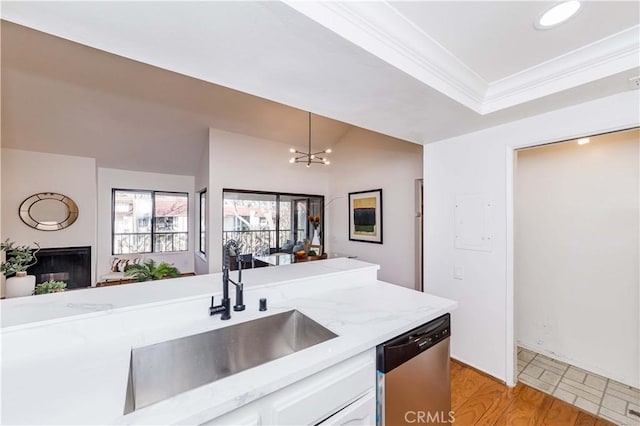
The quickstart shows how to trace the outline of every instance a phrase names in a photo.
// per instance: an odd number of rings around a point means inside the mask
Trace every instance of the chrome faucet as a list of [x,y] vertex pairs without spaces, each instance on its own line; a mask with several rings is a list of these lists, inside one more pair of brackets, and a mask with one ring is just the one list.
[[[225,245],[223,249],[223,298],[220,305],[214,306],[214,298],[212,295],[211,306],[209,309],[211,316],[221,313],[221,320],[227,320],[231,318],[230,309],[229,286],[229,281],[236,286],[236,303],[233,307],[234,311],[242,311],[246,308],[243,302],[243,285],[241,280],[242,272],[242,264],[239,247],[235,240],[229,240]],[[232,248],[236,254],[238,266],[238,281],[236,282],[229,278],[230,260],[230,252]]]

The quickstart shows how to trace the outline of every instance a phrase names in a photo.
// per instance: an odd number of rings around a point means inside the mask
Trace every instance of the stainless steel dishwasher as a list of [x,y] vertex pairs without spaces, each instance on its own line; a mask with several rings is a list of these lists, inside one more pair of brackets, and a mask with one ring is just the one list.
[[450,366],[450,315],[446,314],[434,320],[386,342],[377,347],[377,424],[386,426],[426,424],[450,424],[455,420],[451,411]]

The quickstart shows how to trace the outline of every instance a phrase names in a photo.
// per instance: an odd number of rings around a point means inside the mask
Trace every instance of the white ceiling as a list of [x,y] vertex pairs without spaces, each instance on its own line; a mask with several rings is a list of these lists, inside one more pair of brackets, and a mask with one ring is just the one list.
[[392,3],[392,7],[449,51],[485,80],[491,82],[504,78],[590,44],[638,24],[640,12],[640,2],[634,1],[614,2],[590,2],[583,5],[576,16],[566,23],[551,30],[539,30],[534,27],[534,19],[558,1],[521,1],[517,2],[495,1],[484,2],[476,1],[444,1],[414,2],[399,1]]
[[[417,2],[413,5],[396,7],[396,3],[381,1],[347,2],[318,1],[306,2],[284,0],[289,6],[377,57],[480,114],[487,114],[546,96],[637,67],[640,62],[640,28],[637,7],[626,7],[622,3],[584,1],[580,13],[561,25],[544,31],[531,29],[536,18],[549,7],[549,3],[539,2],[537,12],[533,13],[536,7],[524,2],[503,2],[490,13],[486,10],[496,4],[485,2],[464,2],[461,8],[458,2],[442,2],[433,7],[431,2]],[[482,78],[482,71],[467,63],[450,49],[462,53],[459,47],[463,44],[486,64],[491,61],[497,62],[529,64],[495,80]],[[608,17],[603,39],[595,40],[590,35],[592,28],[584,26],[589,17]],[[430,13],[440,14],[440,27],[431,28]],[[451,46],[443,45],[432,34],[437,34]],[[444,32],[443,23],[451,26]],[[567,43],[567,39],[575,39],[576,43]],[[497,69],[502,66],[498,64],[490,66]]]
[[[428,143],[630,89],[629,79],[640,73],[640,48],[638,3],[585,2],[576,18],[554,29],[539,31],[532,28],[534,17],[548,7],[549,2],[325,2],[4,2],[1,10],[3,19],[99,49],[103,52],[51,38],[36,37],[25,47],[17,36],[12,61],[5,63],[5,51],[11,40],[3,34],[3,90],[3,137],[3,145],[7,143],[6,125],[17,132],[19,119],[26,126],[30,108],[56,118],[56,101],[26,103],[24,93],[33,99],[49,90],[65,97],[79,115],[94,110],[95,123],[87,117],[87,130],[99,134],[95,126],[114,126],[124,140],[127,131],[135,132],[150,144],[180,140],[185,133],[204,135],[208,126],[289,142],[299,139],[306,123],[300,117],[306,111],[413,142]],[[328,144],[348,130],[348,126],[326,120]],[[52,128],[32,131],[39,136],[51,135]],[[18,107],[6,97],[12,94],[24,104]],[[100,139],[108,146],[113,134]],[[83,96],[90,108],[79,107]],[[65,136],[59,121],[55,130]],[[183,74],[169,73],[142,63]],[[224,87],[265,98],[255,98]]]

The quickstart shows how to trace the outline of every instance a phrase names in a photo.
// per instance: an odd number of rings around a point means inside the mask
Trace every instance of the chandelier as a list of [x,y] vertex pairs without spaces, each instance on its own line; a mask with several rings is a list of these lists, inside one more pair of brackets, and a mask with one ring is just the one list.
[[289,163],[305,163],[307,168],[313,163],[318,164],[329,165],[330,161],[323,157],[319,156],[319,154],[327,154],[331,153],[331,149],[326,149],[322,151],[314,152],[311,151],[311,114],[309,111],[308,116],[309,116],[308,123],[308,151],[304,152],[291,148],[290,151],[294,156],[290,158]]

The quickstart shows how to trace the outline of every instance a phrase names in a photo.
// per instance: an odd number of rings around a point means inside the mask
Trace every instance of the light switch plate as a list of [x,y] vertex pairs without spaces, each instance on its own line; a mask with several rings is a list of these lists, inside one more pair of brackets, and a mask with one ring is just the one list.
[[453,275],[454,279],[463,280],[464,278],[464,268],[461,266],[454,266],[454,273]]

